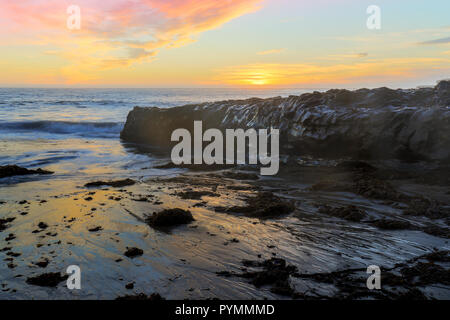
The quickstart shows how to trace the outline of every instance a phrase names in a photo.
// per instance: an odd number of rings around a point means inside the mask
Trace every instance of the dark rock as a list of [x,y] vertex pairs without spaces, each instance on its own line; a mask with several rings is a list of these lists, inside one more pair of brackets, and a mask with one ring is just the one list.
[[[163,165],[159,165],[154,167],[156,169],[188,169],[194,171],[215,171],[233,168],[236,166],[234,165],[229,165],[223,164],[225,165],[215,164],[210,165],[204,164],[187,164],[175,165],[175,164],[171,162]],[[170,138],[168,141],[170,142]]]
[[235,191],[258,191],[260,188],[258,186],[248,185],[230,185],[225,187],[227,188],[227,189]]
[[315,184],[308,189],[311,191],[315,191],[336,192],[341,192],[350,191],[352,190],[350,185],[345,183],[329,180],[322,180]]
[[431,219],[440,219],[450,217],[450,208],[445,208],[436,201],[424,198],[415,198],[408,201],[408,208],[403,213],[407,215],[418,216],[422,216],[427,217]]
[[123,179],[125,180],[111,181],[100,181],[92,182],[85,184],[85,187],[89,188],[94,187],[108,186],[113,187],[121,187],[130,186],[136,184],[136,181],[135,181],[131,179]]
[[[386,300],[425,300],[434,298],[426,296],[426,290],[421,290],[423,287],[440,284],[448,286],[450,282],[450,270],[434,263],[435,262],[441,263],[450,261],[450,251],[435,251],[435,252],[414,258],[399,264],[390,269],[382,268],[382,290],[368,290],[366,286],[367,275],[365,268],[357,269],[348,269],[327,273],[303,274],[294,274],[293,276],[303,279],[307,279],[322,283],[333,284],[338,291],[330,297],[325,297],[319,296],[315,298],[349,299],[348,300],[372,298]],[[423,262],[423,260],[428,260],[431,262]]]
[[218,271],[220,272],[216,272],[216,275],[224,277],[232,277],[234,274],[228,271]]
[[27,278],[26,282],[29,284],[37,286],[48,287],[55,287],[60,283],[66,280],[67,280],[68,276],[66,275],[61,275],[61,273],[46,273],[38,276],[32,277]]
[[319,208],[319,212],[322,213],[350,221],[356,222],[360,222],[362,219],[366,217],[366,213],[363,210],[356,207],[352,205],[345,207],[335,208],[329,207],[331,206],[324,205]]
[[134,287],[134,283],[129,283],[124,287],[128,290],[132,290]]
[[41,268],[46,268],[48,266],[49,262],[49,260],[45,258],[46,259],[43,259],[33,264]]
[[359,174],[354,177],[354,183],[352,187],[352,191],[365,197],[375,199],[397,201],[404,199],[404,195],[396,191],[394,187],[390,183],[370,176],[366,174]]
[[278,258],[273,258],[262,262],[245,260],[241,263],[247,268],[261,268],[261,271],[246,271],[240,274],[236,274],[225,271],[216,273],[217,275],[227,277],[235,276],[247,279],[254,285],[258,287],[269,285],[272,292],[281,295],[296,298],[297,294],[291,286],[289,280],[290,276],[297,274],[297,269],[295,266],[287,265],[285,260]]
[[139,198],[136,198],[131,200],[138,202],[149,202],[151,201],[147,198],[143,197]]
[[92,228],[88,229],[89,232],[97,232],[102,230],[104,229],[100,226],[99,226]]
[[330,90],[326,92],[316,92],[282,98],[235,100],[182,106],[168,109],[155,107],[147,108],[135,107],[128,115],[121,137],[125,141],[145,143],[170,149],[171,133],[178,128],[185,128],[192,133],[194,121],[198,120],[203,122],[203,130],[217,128],[223,132],[230,128],[280,128],[280,147],[282,152],[304,156],[308,155],[325,158],[382,159],[422,159],[444,161],[450,161],[450,136],[437,133],[450,131],[449,96],[448,81],[441,81],[435,88],[402,89],[394,90],[386,88],[350,90]]
[[310,189],[310,191],[342,192],[351,192],[369,198],[374,199],[394,201],[407,201],[409,198],[395,189],[390,183],[377,177],[376,169],[373,167],[360,162],[353,162],[345,163],[340,167],[346,169],[350,177],[349,181],[323,180],[313,185]]
[[407,221],[393,220],[381,219],[374,222],[373,221],[373,225],[381,229],[388,230],[400,230],[411,229],[412,227],[411,223]]
[[164,228],[167,227],[171,227],[190,223],[195,221],[190,211],[183,210],[183,209],[176,208],[174,209],[166,209],[158,213],[154,213],[153,215],[146,218],[146,223],[153,227],[160,227]]
[[11,233],[12,234],[7,235],[9,236],[5,238],[5,241],[10,241],[16,239],[16,236],[15,235]]
[[291,203],[284,201],[270,192],[259,192],[256,197],[251,197],[246,200],[247,206],[237,206],[229,208],[216,208],[216,211],[220,211],[228,213],[239,213],[249,217],[266,218],[271,218],[289,214],[290,213],[295,210],[295,206]]
[[127,251],[123,254],[126,256],[130,258],[132,258],[143,255],[144,251],[141,249],[134,247],[130,248],[127,248]]
[[53,174],[53,172],[40,169],[41,168],[34,170],[28,169],[14,165],[9,165],[5,166],[0,166],[0,178],[8,177],[13,176],[29,175],[34,174],[38,174],[42,175]]
[[450,285],[450,270],[443,267],[432,262],[425,263],[419,262],[415,265],[410,267],[406,267],[401,269],[402,276],[406,279],[406,281],[414,283],[414,285],[419,286],[434,284],[439,284]]
[[12,257],[16,257],[14,258],[21,256],[21,253],[17,253],[10,251],[11,252],[7,252],[6,255]]
[[372,173],[378,170],[374,166],[362,161],[350,160],[348,161],[344,161],[340,162],[337,166],[338,168],[342,168],[348,170],[360,172]]
[[141,294],[133,295],[127,295],[120,297],[116,298],[116,300],[124,300],[122,301],[131,300],[135,300],[154,301],[158,301],[165,300],[165,299],[161,297],[158,293],[154,293],[148,296],[146,294],[140,293]]
[[435,262],[450,262],[450,251],[435,251],[433,252],[422,256],[419,258],[427,259],[428,261]]
[[40,222],[38,225],[39,228],[42,229],[47,229],[48,227],[48,225],[44,222]]
[[437,226],[432,225],[425,227],[422,229],[425,233],[438,237],[450,239],[450,229],[448,228],[444,228]]
[[216,193],[208,191],[185,191],[187,192],[182,192],[175,194],[178,196],[183,199],[200,200],[201,200],[203,196],[216,197],[220,197],[220,195]]
[[5,230],[10,227],[9,223],[13,222],[16,218],[14,217],[10,217],[12,218],[0,218],[0,232],[1,232]]
[[241,172],[231,171],[227,171],[223,173],[223,176],[230,179],[239,180],[258,180],[259,178],[258,174]]
[[202,201],[202,202],[197,203],[192,207],[198,208],[202,207],[206,207],[207,206],[207,202]]

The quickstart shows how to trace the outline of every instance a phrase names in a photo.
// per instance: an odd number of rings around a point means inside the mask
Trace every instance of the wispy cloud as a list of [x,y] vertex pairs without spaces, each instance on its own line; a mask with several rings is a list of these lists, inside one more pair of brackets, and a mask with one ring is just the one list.
[[322,60],[334,60],[353,59],[360,59],[365,58],[369,56],[369,54],[365,52],[361,52],[363,53],[355,53],[343,54],[339,54],[329,55],[323,58],[320,59]]
[[57,49],[51,50],[52,54],[57,54],[70,62],[64,69],[65,76],[75,81],[77,77],[71,77],[70,73],[79,75],[84,72],[94,74],[100,69],[120,67],[143,61],[154,59],[160,49],[178,47],[195,41],[196,36],[205,31],[219,27],[231,20],[259,9],[263,0],[235,0],[231,1],[213,0],[117,0],[103,1],[79,0],[75,2],[81,9],[81,30],[70,30],[66,28],[67,15],[66,10],[73,2],[68,0],[22,0],[20,1],[2,1],[0,13],[0,38],[4,45],[18,44],[22,45],[33,44],[46,45]]
[[418,43],[421,45],[426,45],[441,44],[445,44],[450,43],[450,37],[444,37],[446,38],[441,38],[427,41],[421,42]]
[[281,48],[283,49],[275,49],[263,51],[256,53],[259,55],[265,55],[278,54],[283,52],[286,51],[286,48]]
[[275,86],[294,85],[337,84],[343,84],[356,83],[362,79],[378,78],[393,79],[406,79],[422,72],[428,72],[450,70],[450,58],[392,58],[376,60],[364,61],[357,63],[315,64],[255,64],[239,66],[232,66],[218,70],[217,71],[216,81],[240,86],[259,85]]

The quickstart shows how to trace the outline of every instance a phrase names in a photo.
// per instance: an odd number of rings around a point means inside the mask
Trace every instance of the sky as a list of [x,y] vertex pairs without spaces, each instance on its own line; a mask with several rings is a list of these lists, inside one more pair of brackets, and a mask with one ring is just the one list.
[[[411,87],[435,84],[437,80],[450,78],[450,0],[189,0],[22,0],[18,1],[0,0],[0,87],[195,87],[308,88]],[[370,5],[376,5],[380,10],[379,29],[368,28],[367,20],[373,18],[373,11],[367,12]]]

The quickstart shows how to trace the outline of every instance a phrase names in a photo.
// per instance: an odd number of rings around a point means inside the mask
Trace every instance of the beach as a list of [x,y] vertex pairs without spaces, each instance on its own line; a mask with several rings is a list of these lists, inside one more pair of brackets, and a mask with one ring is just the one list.
[[[424,102],[421,106],[416,91],[372,93],[368,91],[311,93],[298,97],[303,92],[246,92],[226,91],[187,93],[174,98],[173,91],[152,92],[119,90],[88,92],[82,90],[46,92],[30,89],[17,97],[18,89],[0,89],[5,105],[14,107],[1,109],[0,166],[12,165],[49,171],[0,178],[0,260],[0,299],[78,299],[155,298],[157,294],[164,299],[403,299],[450,299],[449,266],[450,180],[445,139],[417,129],[426,125],[447,134],[448,89],[444,84],[420,95]],[[177,167],[169,161],[167,136],[173,128],[192,122],[197,112],[208,127],[262,127],[272,124],[282,129],[282,154],[279,173],[275,176],[261,176],[258,165]],[[385,283],[382,291],[371,291],[366,288],[367,266],[380,265]],[[83,290],[68,290],[65,270],[72,265],[80,266]],[[396,113],[391,131],[381,130],[377,126]],[[164,220],[163,214],[179,215],[179,220]],[[361,129],[365,119],[374,120],[365,132]],[[374,139],[382,131],[386,135],[384,140]],[[403,136],[411,136],[418,133],[404,145]],[[339,101],[349,109],[334,104],[326,101]],[[434,108],[428,107],[429,100],[439,105]],[[155,114],[168,118],[159,122]],[[278,110],[286,111],[289,116],[277,114]],[[306,112],[295,115],[295,108]],[[181,105],[182,117],[175,107]],[[258,99],[244,100],[258,95]]]

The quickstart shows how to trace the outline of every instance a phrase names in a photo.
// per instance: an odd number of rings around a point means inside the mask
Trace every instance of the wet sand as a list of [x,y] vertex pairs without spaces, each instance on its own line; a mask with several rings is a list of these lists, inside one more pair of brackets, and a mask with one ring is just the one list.
[[[264,299],[391,298],[450,299],[449,238],[450,198],[448,185],[448,169],[419,171],[420,164],[409,164],[404,171],[389,169],[389,163],[374,167],[361,162],[305,163],[296,162],[284,166],[277,178],[259,177],[255,168],[226,169],[209,172],[175,170],[171,176],[134,178],[135,184],[102,186],[91,181],[62,181],[44,175],[2,187],[0,194],[0,217],[3,221],[0,236],[0,299],[113,299],[129,295],[157,293],[167,299]],[[161,228],[149,224],[149,217],[166,209],[180,209],[190,212],[194,221],[180,221],[176,226]],[[368,265],[379,265],[386,274],[382,293],[370,292],[365,286]],[[65,270],[70,265],[80,265],[82,276],[82,290],[68,290],[65,284]],[[441,252],[429,259],[424,256],[437,250]],[[426,275],[434,273],[440,275],[437,279]]]

